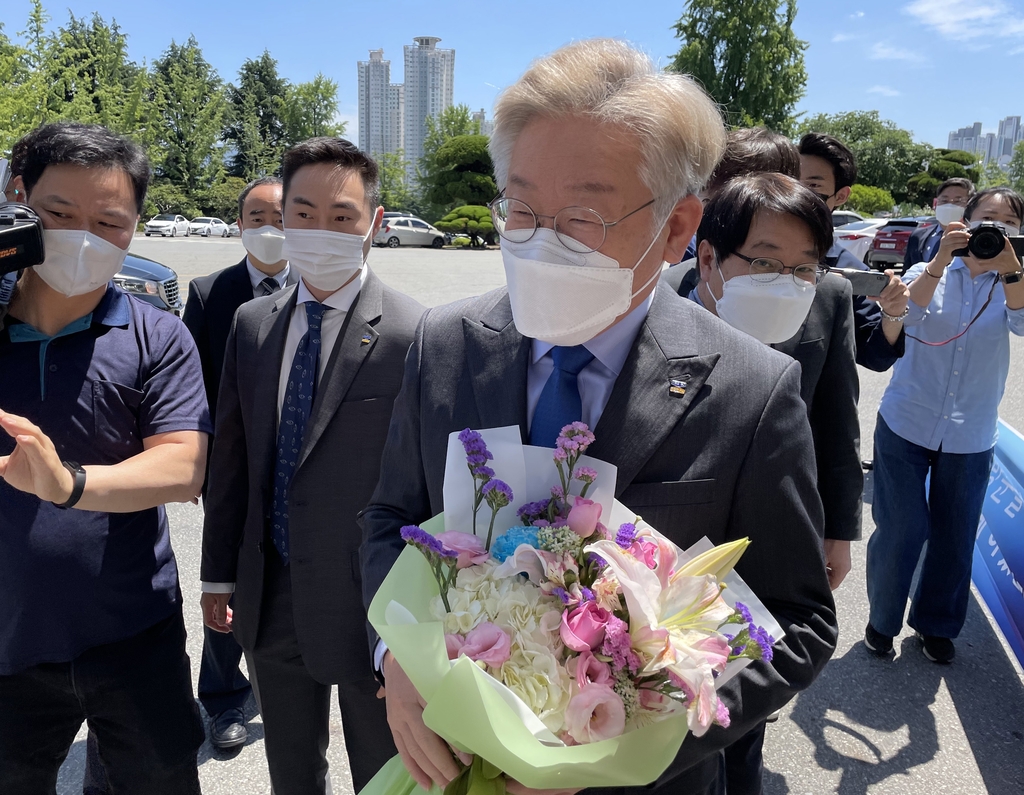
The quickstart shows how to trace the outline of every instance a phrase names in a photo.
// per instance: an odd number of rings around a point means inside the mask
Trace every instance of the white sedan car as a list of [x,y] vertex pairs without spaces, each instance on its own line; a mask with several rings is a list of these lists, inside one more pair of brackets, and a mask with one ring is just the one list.
[[167,213],[155,216],[145,224],[144,231],[145,236],[157,235],[174,237],[180,234],[185,236],[189,235],[190,226],[188,221],[184,216]]
[[847,224],[835,230],[834,235],[837,242],[849,251],[860,261],[866,262],[866,255],[870,249],[877,230],[883,226],[888,220],[883,218],[872,218]]
[[401,245],[441,248],[444,244],[444,234],[431,225],[419,219],[411,217],[400,217],[396,218],[385,219],[385,223],[373,240],[374,245],[396,248]]
[[189,230],[191,234],[197,234],[204,237],[229,237],[229,226],[219,218],[207,217],[199,217],[192,220],[189,225]]

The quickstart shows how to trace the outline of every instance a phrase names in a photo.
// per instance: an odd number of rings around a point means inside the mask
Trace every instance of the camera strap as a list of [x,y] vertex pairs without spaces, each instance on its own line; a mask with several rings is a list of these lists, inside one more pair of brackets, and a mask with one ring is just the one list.
[[5,308],[1,311],[6,312],[6,308],[12,298],[15,286],[17,282],[18,274],[17,270],[0,277],[0,307]]
[[926,341],[907,333],[906,337],[928,346],[937,347],[946,345],[958,339],[967,333],[988,307],[993,298],[995,287],[999,282],[998,275],[993,282],[985,302],[981,308],[963,330],[954,336],[946,340],[939,342],[932,342]]

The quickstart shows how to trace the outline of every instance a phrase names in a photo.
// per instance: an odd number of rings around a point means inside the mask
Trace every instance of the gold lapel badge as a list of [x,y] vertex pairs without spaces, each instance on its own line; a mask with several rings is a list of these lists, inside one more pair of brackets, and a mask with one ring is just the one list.
[[373,338],[370,333],[364,333],[361,339],[361,344],[364,345],[371,343]]
[[676,397],[683,397],[686,393],[687,380],[685,380],[670,379],[669,394]]

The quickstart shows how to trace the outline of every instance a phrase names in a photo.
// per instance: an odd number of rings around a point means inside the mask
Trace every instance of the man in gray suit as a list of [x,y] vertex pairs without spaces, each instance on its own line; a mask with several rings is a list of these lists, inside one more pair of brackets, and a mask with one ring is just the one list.
[[395,751],[365,645],[365,620],[360,603],[357,515],[371,497],[406,354],[423,310],[416,302],[382,284],[364,263],[382,219],[377,163],[349,142],[333,138],[314,138],[287,151],[283,163],[285,258],[301,279],[298,285],[247,303],[238,309],[226,346],[216,422],[217,438],[207,493],[202,565],[204,621],[215,631],[232,631],[244,650],[263,720],[268,762],[275,795],[330,792],[326,755],[331,684],[337,684],[350,764],[357,792]]
[[[501,238],[508,288],[428,312],[419,327],[395,409],[376,492],[363,517],[362,565],[365,600],[370,600],[402,547],[399,530],[443,510],[442,487],[448,433],[462,428],[519,425],[524,441],[551,446],[560,425],[579,419],[594,427],[597,440],[588,453],[618,466],[617,497],[684,548],[706,535],[715,544],[747,535],[753,541],[737,569],[786,630],[771,662],[753,664],[721,689],[733,723],[685,741],[675,762],[656,783],[663,792],[724,793],[721,750],[809,685],[835,649],[836,617],[822,558],[822,506],[815,489],[814,452],[796,362],[736,331],[668,289],[655,288],[663,262],[680,260],[701,219],[701,203],[694,194],[707,179],[724,146],[725,133],[717,108],[689,78],[661,73],[646,56],[617,41],[580,41],[538,61],[498,101],[490,146],[501,194],[491,208]],[[447,784],[459,771],[448,748],[423,725],[419,695],[389,653],[383,653],[382,667],[389,721],[405,765],[420,785]],[[516,782],[508,782],[513,795],[529,792]]]

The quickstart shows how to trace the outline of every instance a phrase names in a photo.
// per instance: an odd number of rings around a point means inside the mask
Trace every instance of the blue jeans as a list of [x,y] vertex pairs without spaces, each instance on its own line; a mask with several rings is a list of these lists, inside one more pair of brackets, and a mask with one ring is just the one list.
[[[904,612],[916,567],[921,560],[921,572],[908,617],[908,624],[923,635],[956,638],[964,625],[969,597],[973,548],[993,459],[993,450],[969,454],[955,454],[929,450],[899,437],[878,415],[874,441],[874,493],[872,513],[877,528],[868,543],[866,572],[871,626],[883,635],[897,636],[902,628]],[[920,553],[928,542],[923,561]]]

